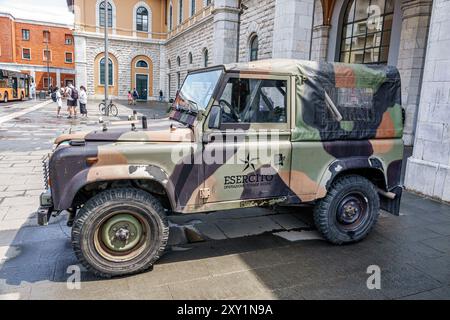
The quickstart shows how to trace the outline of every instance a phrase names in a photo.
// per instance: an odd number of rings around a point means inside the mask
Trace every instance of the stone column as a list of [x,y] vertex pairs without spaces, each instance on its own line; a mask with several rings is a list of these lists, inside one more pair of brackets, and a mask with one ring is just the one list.
[[314,7],[314,0],[276,0],[275,11],[275,16],[273,38],[273,45],[272,56],[275,58],[286,58],[309,59],[312,30],[312,23]]
[[450,202],[450,78],[450,0],[434,0],[430,24],[430,28],[421,91],[417,124],[414,143],[413,156],[408,159],[405,184],[407,188],[421,193]]
[[56,86],[59,86],[57,87],[61,88],[61,73],[59,69],[56,72]]
[[330,26],[328,25],[318,25],[313,28],[311,58],[311,60],[320,61],[327,61],[328,42],[329,38]]
[[221,64],[235,62],[237,57],[238,21],[239,16],[238,1],[236,0],[215,0],[213,13],[214,17],[213,23],[214,25],[213,58],[213,64]]
[[74,42],[75,54],[74,52],[75,60],[75,82],[77,86],[85,85],[89,95],[95,95],[94,88],[90,88],[87,84],[87,69],[86,46],[86,37],[78,35],[74,35]]
[[404,132],[404,138],[405,145],[410,146],[413,144],[417,117],[417,113],[420,96],[420,92],[426,48],[432,0],[403,0],[401,7],[402,9],[402,27],[401,36],[397,66],[401,75],[402,85],[402,104],[406,112],[406,116]]

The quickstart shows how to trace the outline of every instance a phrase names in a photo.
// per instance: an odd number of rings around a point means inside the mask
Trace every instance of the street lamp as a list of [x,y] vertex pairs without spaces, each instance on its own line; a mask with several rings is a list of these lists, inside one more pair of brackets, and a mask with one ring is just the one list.
[[49,40],[49,33],[46,33],[45,41],[46,45],[46,52],[45,57],[46,55],[47,74],[48,83],[47,84],[47,93],[50,89],[50,79],[49,66],[50,60],[49,62],[50,57],[48,44]]
[[108,97],[109,91],[108,93],[109,85],[109,64],[108,43],[108,6],[109,2],[108,0],[104,0],[104,4],[105,24],[104,29],[105,33],[104,37],[105,55],[104,57],[105,61],[104,65],[105,69],[105,104],[106,113],[108,113],[108,107],[107,109],[108,101]]

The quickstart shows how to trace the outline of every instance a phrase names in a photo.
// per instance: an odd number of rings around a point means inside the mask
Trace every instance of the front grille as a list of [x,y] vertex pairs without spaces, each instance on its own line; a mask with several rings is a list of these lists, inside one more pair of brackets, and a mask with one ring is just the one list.
[[43,172],[44,186],[47,191],[49,188],[49,182],[48,184],[49,176],[49,156],[47,155],[43,157],[42,162]]

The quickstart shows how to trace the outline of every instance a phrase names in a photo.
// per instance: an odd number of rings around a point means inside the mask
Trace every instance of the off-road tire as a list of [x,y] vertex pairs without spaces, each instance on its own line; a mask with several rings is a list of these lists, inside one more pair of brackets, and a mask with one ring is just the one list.
[[[150,268],[154,262],[158,260],[163,253],[166,246],[169,234],[169,229],[167,219],[164,213],[164,209],[158,200],[150,194],[142,190],[131,188],[119,188],[103,191],[86,202],[86,203],[78,212],[72,228],[72,245],[75,253],[80,263],[90,271],[98,276],[108,278],[115,276],[134,274],[142,272]],[[96,248],[96,238],[95,234],[98,234],[98,229],[104,225],[106,217],[112,213],[116,208],[118,213],[124,209],[137,212],[144,222],[147,222],[150,230],[147,235],[142,237],[144,242],[142,252],[130,261],[113,262],[104,258]]]
[[[314,221],[318,230],[326,240],[334,244],[343,244],[357,242],[365,238],[374,226],[379,216],[379,197],[375,187],[368,179],[358,175],[348,175],[339,178],[333,182],[326,196],[317,202],[314,211]],[[338,209],[347,196],[353,192],[361,194],[367,205],[367,214],[366,219],[361,222],[361,225],[357,225],[354,230],[343,230],[343,224],[339,222],[338,215]]]

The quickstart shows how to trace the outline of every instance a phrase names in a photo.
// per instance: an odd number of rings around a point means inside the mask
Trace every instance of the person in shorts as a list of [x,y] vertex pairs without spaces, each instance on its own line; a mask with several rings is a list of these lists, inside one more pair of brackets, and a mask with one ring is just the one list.
[[80,86],[79,98],[79,102],[80,110],[81,117],[87,117],[87,107],[86,109],[87,101],[87,96],[86,89],[84,86]]

